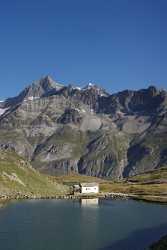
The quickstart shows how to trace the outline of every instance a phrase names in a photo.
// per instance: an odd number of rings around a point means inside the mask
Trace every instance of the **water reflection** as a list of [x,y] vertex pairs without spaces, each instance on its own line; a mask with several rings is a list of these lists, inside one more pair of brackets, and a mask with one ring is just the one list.
[[87,198],[83,198],[80,200],[81,206],[94,206],[92,207],[96,206],[97,207],[99,203],[99,198],[93,198],[85,199]]
[[0,209],[5,207],[7,205],[7,201],[0,201]]

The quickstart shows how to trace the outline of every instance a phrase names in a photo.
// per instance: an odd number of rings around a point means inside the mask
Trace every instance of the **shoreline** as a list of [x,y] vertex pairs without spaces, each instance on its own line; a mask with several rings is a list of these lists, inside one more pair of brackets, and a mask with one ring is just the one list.
[[12,196],[8,195],[1,196],[0,199],[0,203],[6,202],[12,200],[25,200],[32,199],[36,200],[49,199],[54,199],[71,200],[90,199],[98,198],[105,199],[119,199],[126,200],[130,199],[139,201],[152,202],[156,203],[167,204],[167,196],[149,195],[144,195],[130,194],[122,193],[110,192],[111,193],[107,192],[108,193],[91,194],[87,195],[81,194],[57,194],[52,196],[32,195],[20,195],[20,194]]

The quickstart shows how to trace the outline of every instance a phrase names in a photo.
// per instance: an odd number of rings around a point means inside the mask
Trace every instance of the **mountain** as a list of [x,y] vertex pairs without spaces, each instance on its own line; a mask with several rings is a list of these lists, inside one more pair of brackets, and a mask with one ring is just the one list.
[[0,148],[7,148],[15,150],[20,156],[24,157],[31,163],[34,168],[51,175],[59,175],[73,173],[77,173],[100,177],[106,177],[121,178],[130,176],[165,166],[167,162],[167,94],[166,90],[159,90],[155,86],[151,86],[146,89],[136,90],[127,90],[113,94],[109,93],[102,88],[95,84],[90,83],[82,88],[71,85],[66,86],[56,83],[50,76],[46,76],[27,87],[16,97],[8,99],[0,104]]
[[19,95],[13,98],[8,98],[4,103],[4,107],[9,107],[12,105],[16,105],[22,102],[22,101],[33,100],[37,99],[41,97],[45,94],[47,93],[51,93],[53,91],[61,89],[63,87],[62,85],[55,82],[50,76],[46,76],[37,81],[35,81],[30,85],[23,90]]
[[35,170],[32,167],[29,163],[19,156],[12,150],[6,149],[7,150],[2,149],[4,150],[0,150],[0,197],[13,198],[17,197],[19,198],[28,197],[32,198],[37,197],[35,198],[42,197],[51,197],[57,194],[61,195],[67,192],[67,188],[64,186],[51,181],[47,176],[39,173]]

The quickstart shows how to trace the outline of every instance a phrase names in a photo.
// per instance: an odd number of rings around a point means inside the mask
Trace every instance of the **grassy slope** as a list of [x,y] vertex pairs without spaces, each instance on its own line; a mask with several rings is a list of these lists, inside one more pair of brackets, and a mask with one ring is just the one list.
[[167,179],[167,168],[163,167],[165,168],[161,168],[156,170],[151,171],[138,175],[128,178],[130,180],[138,182],[151,181],[159,180],[163,179]]
[[[137,195],[139,199],[142,199],[150,201],[154,201],[167,202],[167,183],[164,182],[167,178],[167,168],[161,168],[163,169],[158,169],[144,174],[138,175],[135,176],[123,181],[124,182],[115,182],[117,183],[111,182],[106,182],[101,184],[101,190],[104,192],[117,192],[133,194]],[[158,183],[161,179],[162,183]]]
[[[45,197],[49,196],[53,196],[57,194],[62,194],[66,192],[67,192],[67,187],[52,181],[46,176],[39,173],[33,169],[32,169],[30,165],[12,151],[0,151],[0,198],[2,195],[6,195],[10,197],[16,196],[19,192],[19,196],[26,195],[31,196],[35,196],[39,197],[41,196]],[[14,178],[11,176],[15,176]]]
[[66,175],[54,177],[50,177],[50,178],[58,183],[63,183],[64,185],[68,185],[68,186],[70,185],[82,183],[86,182],[90,183],[88,182],[95,182],[100,183],[104,182],[104,180],[96,177],[89,176],[77,174],[76,173],[74,174]]
[[[16,194],[32,196],[53,196],[57,194],[63,194],[68,192],[70,190],[66,187],[75,183],[86,182],[98,182],[100,185],[100,192],[118,192],[122,193],[135,194],[139,199],[143,199],[153,201],[163,201],[167,202],[167,183],[164,183],[163,181],[167,179],[167,168],[164,168],[148,172],[148,173],[137,175],[128,179],[118,182],[111,181],[88,176],[80,175],[75,174],[75,175],[64,176],[54,177],[43,175],[32,169],[30,165],[12,151],[0,151],[0,196],[2,195],[15,196]],[[16,179],[11,181],[12,174],[16,174]],[[162,183],[155,183],[161,179]],[[152,183],[144,183],[150,181]],[[23,182],[21,185],[20,181]]]
[[[156,181],[164,179],[163,180],[167,179],[167,168],[164,168],[153,171],[151,171],[147,173],[141,175],[137,175],[128,179],[118,182],[111,181],[88,176],[80,175],[73,175],[65,176],[53,177],[53,180],[55,180],[59,183],[62,183],[67,185],[71,185],[75,183],[86,182],[98,182],[100,185],[100,191],[108,193],[109,192],[123,193],[130,194],[134,194],[140,199],[142,199],[150,201],[156,201],[167,202],[167,183],[165,183],[155,184],[151,182],[150,184],[146,183],[145,185],[144,181]],[[136,181],[134,183],[130,182],[130,180]]]

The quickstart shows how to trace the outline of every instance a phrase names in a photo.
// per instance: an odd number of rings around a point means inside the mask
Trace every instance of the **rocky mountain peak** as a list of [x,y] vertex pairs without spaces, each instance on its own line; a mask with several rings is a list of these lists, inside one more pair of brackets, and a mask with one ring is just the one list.
[[109,96],[109,92],[108,94],[105,89],[102,88],[96,84],[89,82],[91,83],[88,83],[84,88],[83,86],[82,91],[91,92],[89,93],[95,94],[99,96]]
[[154,86],[152,85],[148,87],[148,91],[151,96],[157,96],[155,95],[159,94],[159,90]]
[[93,83],[89,82],[84,88],[83,86],[83,91],[84,89],[87,90],[85,89],[97,88],[97,85]]
[[40,81],[35,82],[35,85],[38,86],[42,87],[45,91],[48,91],[53,88],[56,88],[56,82],[48,75],[44,77],[39,80]]
[[28,87],[28,96],[36,97],[40,97],[47,94],[47,93],[52,91],[55,90],[53,91],[57,90],[56,91],[64,87],[63,85],[56,82],[48,75],[44,77],[37,81],[35,81],[29,86]]
[[50,76],[46,76],[34,82],[23,90],[18,96],[11,98],[0,104],[0,148],[8,148],[10,144],[20,155],[31,161],[34,167],[44,172],[52,174],[64,174],[71,170],[89,175],[98,176],[110,176],[118,178],[131,175],[155,168],[167,164],[166,156],[167,144],[166,136],[167,120],[167,92],[164,90],[158,90],[155,86],[150,86],[146,89],[134,90],[126,90],[110,95],[104,89],[93,83],[89,83],[83,88],[76,87],[72,85],[64,86],[55,82]]
[[24,101],[32,101],[41,97],[48,95],[53,92],[56,92],[65,86],[56,82],[48,75],[44,77],[43,77],[39,80],[33,81],[32,84],[28,85],[25,89],[18,94],[18,96],[11,98],[7,98],[9,99],[5,100],[5,107],[15,106],[16,105]]

